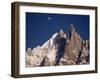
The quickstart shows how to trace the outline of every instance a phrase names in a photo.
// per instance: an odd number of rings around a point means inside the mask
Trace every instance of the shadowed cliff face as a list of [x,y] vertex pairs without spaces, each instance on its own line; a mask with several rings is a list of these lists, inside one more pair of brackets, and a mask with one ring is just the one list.
[[72,23],[69,27],[68,33],[65,33],[62,29],[58,32],[53,35],[50,39],[41,46],[37,46],[37,47],[32,49],[30,48],[27,49],[26,54],[26,67],[30,67],[45,66],[49,66],[64,65],[68,65],[83,64],[89,64],[89,41],[87,40],[82,40],[78,33],[76,31],[73,24]]

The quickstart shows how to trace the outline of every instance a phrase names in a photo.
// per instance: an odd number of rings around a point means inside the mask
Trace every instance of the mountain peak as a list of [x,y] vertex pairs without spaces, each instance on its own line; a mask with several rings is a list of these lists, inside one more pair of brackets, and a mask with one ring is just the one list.
[[67,36],[68,34],[68,39],[71,39],[71,37],[75,36],[76,32],[77,33],[73,24],[70,24],[69,27],[68,32]]
[[51,38],[46,41],[43,45],[39,46],[36,47],[32,49],[30,48],[27,49],[26,54],[27,54],[26,57],[26,66],[31,67],[44,66],[48,66],[63,65],[68,65],[83,64],[88,64],[89,62],[89,40],[83,40],[81,39],[79,34],[76,32],[75,27],[72,23],[71,25],[70,23],[68,33],[66,33],[62,30],[64,29],[60,29],[60,31],[53,34]]
[[69,27],[70,32],[71,31],[75,31],[75,28],[73,24],[70,24]]
[[59,34],[61,38],[66,38],[67,36],[63,30],[64,29],[60,29],[60,30]]

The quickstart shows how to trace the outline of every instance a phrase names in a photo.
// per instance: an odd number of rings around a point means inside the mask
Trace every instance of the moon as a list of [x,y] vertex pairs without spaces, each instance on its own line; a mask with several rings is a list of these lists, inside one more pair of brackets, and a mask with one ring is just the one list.
[[51,20],[53,18],[49,17],[48,16],[48,20]]

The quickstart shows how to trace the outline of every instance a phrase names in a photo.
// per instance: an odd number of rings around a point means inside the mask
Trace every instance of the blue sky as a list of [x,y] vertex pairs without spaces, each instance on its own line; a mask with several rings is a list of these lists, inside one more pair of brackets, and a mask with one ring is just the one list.
[[71,15],[67,14],[57,14],[41,13],[36,13],[26,12],[26,49],[29,48],[33,48],[37,46],[37,45],[41,45],[49,39],[53,34],[57,32],[61,29],[63,29],[66,34],[68,32],[68,28],[70,24],[74,24],[75,28],[77,32],[81,37],[81,38],[87,40],[85,39],[89,40],[89,15],[73,15],[69,14]]

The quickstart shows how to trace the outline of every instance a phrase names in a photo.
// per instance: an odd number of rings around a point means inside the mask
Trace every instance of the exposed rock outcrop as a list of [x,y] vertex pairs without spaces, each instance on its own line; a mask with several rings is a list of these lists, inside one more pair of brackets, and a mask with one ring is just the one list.
[[30,48],[27,49],[26,54],[26,67],[30,67],[45,66],[49,66],[64,65],[68,65],[83,64],[89,64],[89,40],[82,40],[82,39],[76,31],[73,24],[72,23],[69,27],[68,33],[65,33],[62,29],[58,32],[53,35],[50,39],[41,46],[38,46],[32,49]]
[[66,59],[70,61],[70,60],[75,62],[76,61],[80,50],[81,50],[81,46],[82,40],[76,31],[73,25],[71,24],[69,28],[68,37],[66,41],[65,53],[63,57]]

